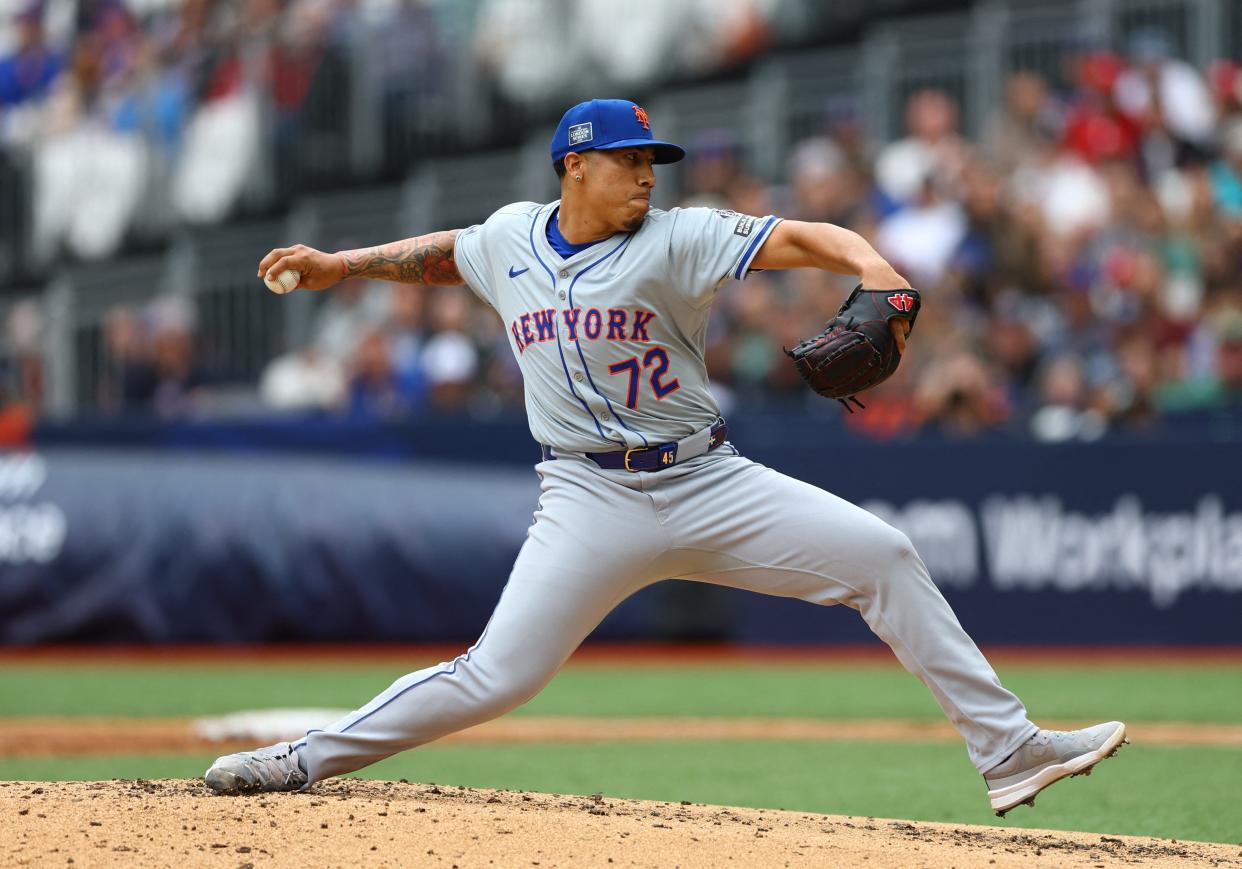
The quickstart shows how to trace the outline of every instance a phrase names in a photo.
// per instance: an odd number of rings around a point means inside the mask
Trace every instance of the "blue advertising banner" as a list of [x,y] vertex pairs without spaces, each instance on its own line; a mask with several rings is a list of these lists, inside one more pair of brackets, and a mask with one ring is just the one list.
[[[956,442],[850,446],[837,451],[833,469],[798,447],[751,450],[764,455],[765,463],[832,490],[905,530],[968,630],[982,643],[1165,644],[1242,644],[1242,451],[1228,444],[1110,443],[1055,445]],[[823,632],[814,618],[783,605],[779,613],[749,614],[747,636],[768,634],[775,620],[792,642],[816,642]]]
[[[421,460],[218,452],[163,447],[116,450],[57,447],[34,453],[0,454],[0,643],[60,642],[471,641],[484,626],[529,524],[538,494],[537,476],[527,467]],[[749,456],[863,505],[908,533],[972,637],[987,644],[1242,644],[1242,459],[1230,444],[1106,443],[1046,446],[1012,443],[807,444],[787,441],[741,425],[734,440]],[[762,643],[856,643],[871,636],[854,612],[687,583],[662,583],[625,602],[595,635],[609,640],[707,638]]]

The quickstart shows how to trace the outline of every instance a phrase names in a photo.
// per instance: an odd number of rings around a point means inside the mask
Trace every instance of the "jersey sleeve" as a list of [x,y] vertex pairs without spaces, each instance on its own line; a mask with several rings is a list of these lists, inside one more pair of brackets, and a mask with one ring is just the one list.
[[512,262],[515,249],[525,251],[531,221],[541,206],[532,202],[516,202],[499,208],[483,223],[466,228],[456,236],[454,254],[459,271],[466,283],[479,298],[493,308],[498,309],[500,302],[497,288],[501,287],[506,275],[506,265]]
[[696,306],[708,303],[726,280],[742,280],[749,272],[754,258],[780,219],[774,216],[756,217],[731,211],[698,207],[671,209],[672,220],[669,239],[669,256],[678,289],[689,302]]
[[484,243],[486,224],[475,224],[461,231],[456,237],[454,243],[454,259],[458,266],[458,270],[465,282],[476,295],[494,309],[497,303],[494,292],[490,289],[489,285]]

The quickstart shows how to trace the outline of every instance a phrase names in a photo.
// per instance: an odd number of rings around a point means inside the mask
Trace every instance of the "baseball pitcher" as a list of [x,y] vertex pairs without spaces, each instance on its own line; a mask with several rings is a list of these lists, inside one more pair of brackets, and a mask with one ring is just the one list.
[[550,153],[562,190],[558,202],[506,204],[480,225],[331,254],[300,245],[268,252],[258,270],[275,290],[323,290],[350,276],[429,284],[465,284],[500,315],[523,376],[530,430],[541,447],[541,496],[526,539],[492,616],[478,641],[457,659],[409,674],[346,718],[296,741],[219,758],[204,775],[208,786],[221,794],[302,789],[503,714],[533,697],[612,608],[635,591],[668,577],[706,582],[854,609],[928,688],[966,743],[970,758],[985,779],[992,808],[1002,815],[1063,777],[1087,772],[1126,741],[1124,724],[1114,721],[1070,733],[1039,729],[961,627],[905,535],[873,515],[826,492],[748,460],[734,447],[709,387],[703,352],[710,306],[721,286],[761,269],[815,268],[859,277],[861,284],[826,330],[790,352],[801,374],[822,394],[845,400],[895,371],[921,302],[918,293],[856,233],[835,226],[702,208],[651,209],[655,165],[679,161],[685,150],[653,137],[649,115],[625,100],[594,100],[572,107],[557,126]]

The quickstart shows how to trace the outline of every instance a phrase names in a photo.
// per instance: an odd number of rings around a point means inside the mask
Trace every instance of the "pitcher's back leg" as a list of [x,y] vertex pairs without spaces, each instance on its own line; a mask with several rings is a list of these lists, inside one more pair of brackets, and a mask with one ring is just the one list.
[[[539,511],[490,621],[477,642],[457,659],[405,675],[365,706],[322,731],[314,731],[293,745],[307,766],[310,783],[361,768],[393,754],[502,715],[536,695],[580,643],[623,598],[656,578],[646,572],[665,542],[655,523],[649,497],[617,485],[602,493],[598,487],[612,486],[599,478],[581,478],[582,470],[554,461],[546,473]],[[598,502],[606,494],[609,504]]]

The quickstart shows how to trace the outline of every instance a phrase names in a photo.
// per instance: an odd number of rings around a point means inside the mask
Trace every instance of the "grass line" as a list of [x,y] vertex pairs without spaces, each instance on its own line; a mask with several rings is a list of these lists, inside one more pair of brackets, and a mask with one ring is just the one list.
[[[537,698],[517,713],[534,715],[755,717],[762,716],[853,719],[886,718],[940,720],[943,716],[924,687],[903,671],[863,668],[857,670],[690,667],[632,671],[579,667],[565,669]],[[281,669],[276,671],[213,667],[75,667],[52,670],[41,667],[12,667],[0,672],[0,716],[196,716],[272,707],[359,707],[404,672],[396,668]],[[1003,682],[1023,698],[1034,719],[1120,719],[1230,723],[1242,721],[1242,667],[1167,669],[1145,672],[1129,668],[1072,669],[1011,667],[1000,671]]]

